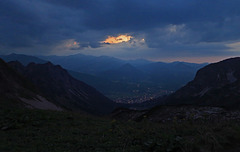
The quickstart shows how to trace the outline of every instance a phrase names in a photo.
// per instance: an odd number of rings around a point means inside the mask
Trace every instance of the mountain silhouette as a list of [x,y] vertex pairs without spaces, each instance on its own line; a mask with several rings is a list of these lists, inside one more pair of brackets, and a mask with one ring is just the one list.
[[75,111],[86,111],[92,113],[102,113],[102,114],[111,112],[114,108],[114,103],[109,99],[103,95],[93,88],[83,82],[79,81],[75,79],[70,75],[68,73],[65,69],[58,65],[54,65],[49,62],[42,64],[31,63],[25,67],[18,62],[10,62],[9,64],[17,71],[21,73],[24,77],[31,81],[46,98],[53,103],[58,106],[68,110]]
[[168,98],[166,102],[168,104],[190,104],[199,105],[218,106],[222,106],[228,108],[240,108],[240,97],[239,93],[240,87],[240,57],[235,57],[237,58],[232,58],[224,60],[220,62],[211,64],[199,70],[196,75],[193,81],[189,82],[188,84],[177,91]]

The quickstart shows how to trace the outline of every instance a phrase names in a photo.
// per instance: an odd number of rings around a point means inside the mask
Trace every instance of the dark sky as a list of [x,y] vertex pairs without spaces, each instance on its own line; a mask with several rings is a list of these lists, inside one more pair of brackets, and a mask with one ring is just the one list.
[[[213,61],[232,56],[236,56],[240,55],[240,0],[0,0],[0,54],[8,54],[14,52],[35,55],[66,55],[80,53],[94,55],[105,55],[128,59],[143,58],[154,60],[168,61],[179,60],[198,62]],[[111,36],[110,42],[105,40]],[[117,43],[112,43],[114,39]],[[117,36],[124,35],[121,37]]]

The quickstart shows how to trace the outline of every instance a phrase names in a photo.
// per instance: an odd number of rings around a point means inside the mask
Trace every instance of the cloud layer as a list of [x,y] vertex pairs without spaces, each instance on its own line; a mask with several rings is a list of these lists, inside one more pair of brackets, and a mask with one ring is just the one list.
[[[121,0],[70,0],[9,0],[5,1],[0,1],[0,54],[13,52],[44,55],[51,54],[57,54],[61,55],[68,54],[81,53],[99,55],[107,55],[125,58],[145,58],[157,60],[158,59],[184,57],[182,58],[199,57],[207,57],[234,56],[239,55],[238,51],[240,39],[240,0],[234,0],[229,1],[223,0],[155,0]],[[112,46],[101,43],[109,37],[116,37],[120,35],[126,35],[131,36],[131,40]]]

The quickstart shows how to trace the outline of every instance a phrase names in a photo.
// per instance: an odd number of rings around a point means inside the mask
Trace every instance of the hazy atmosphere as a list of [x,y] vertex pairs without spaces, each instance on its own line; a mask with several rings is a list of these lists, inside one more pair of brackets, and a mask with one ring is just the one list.
[[123,59],[133,59],[142,58],[157,61],[172,61],[203,62],[212,62],[221,60],[225,58],[239,55],[240,41],[240,8],[239,10],[240,1],[236,0],[227,1],[223,0],[172,0],[168,1],[164,0],[125,0],[121,1],[113,0],[73,0],[69,1],[63,0],[2,0],[0,3],[0,54],[18,53],[22,53],[30,55],[69,55],[78,53],[99,56],[105,55],[116,57]]
[[240,0],[0,0],[0,152],[137,152],[240,152]]

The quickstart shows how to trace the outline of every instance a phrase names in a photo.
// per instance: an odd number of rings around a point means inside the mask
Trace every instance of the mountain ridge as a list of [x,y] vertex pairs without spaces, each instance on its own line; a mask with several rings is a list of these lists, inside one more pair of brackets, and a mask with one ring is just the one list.
[[45,98],[43,97],[42,93],[38,90],[34,84],[23,76],[14,70],[10,65],[6,63],[1,59],[0,60],[0,97],[1,107],[4,108],[24,108],[24,107],[41,109],[48,110],[62,110],[62,109],[49,101]]
[[67,70],[63,69],[60,65],[54,65],[49,62],[44,64],[40,64],[30,63],[26,68],[24,75],[28,78],[41,89],[45,96],[49,98],[59,105],[63,106],[68,109],[75,111],[81,109],[84,111],[88,111],[92,113],[109,113],[114,107],[114,103],[109,99],[104,96],[96,90],[83,82],[77,80],[68,74]]
[[196,121],[204,121],[208,120],[213,121],[217,121],[240,120],[240,57],[234,57],[236,58],[231,58],[215,63],[210,64],[200,69],[197,73],[194,79],[174,93],[170,95],[165,98],[157,98],[152,101],[159,104],[154,107],[147,110],[146,109],[142,110],[126,109],[120,108],[114,111],[113,117],[125,120],[134,120],[138,121],[142,120],[146,118],[149,120],[156,122],[169,122],[173,121],[182,122],[187,120]]
[[[52,60],[54,64],[60,64],[63,68],[70,67],[66,70],[73,71],[69,73],[75,78],[81,81],[83,81],[98,89],[99,91],[113,100],[124,103],[129,102],[141,102],[160,96],[165,95],[181,87],[194,78],[195,73],[200,67],[206,64],[197,64],[182,62],[163,63],[161,62],[153,62],[145,60],[122,60],[111,57],[105,56],[97,57],[79,54],[75,55],[65,56],[50,56],[42,57],[42,59],[48,60]],[[37,61],[31,57],[27,60],[37,63]]]
[[22,65],[19,61],[14,61],[7,63],[1,60],[0,63],[1,66],[0,71],[1,82],[0,99],[4,99],[0,101],[6,102],[10,100],[15,102],[9,102],[10,105],[18,104],[23,105],[20,107],[25,107],[27,105],[33,108],[42,109],[62,110],[66,110],[92,113],[93,114],[106,114],[111,112],[116,104],[93,88],[82,82],[75,79],[71,77],[65,69],[58,65],[54,65],[49,62],[42,64],[31,63],[26,66]]
[[240,102],[238,93],[240,89],[240,57],[234,57],[236,58],[231,58],[215,63],[210,64],[203,68],[199,70],[196,74],[195,78],[184,86],[171,95],[166,99],[165,104],[176,105],[181,105],[187,104],[192,105],[197,104],[195,105],[212,106],[218,106],[228,108],[236,108],[240,107]]

